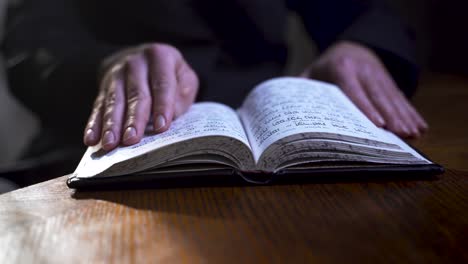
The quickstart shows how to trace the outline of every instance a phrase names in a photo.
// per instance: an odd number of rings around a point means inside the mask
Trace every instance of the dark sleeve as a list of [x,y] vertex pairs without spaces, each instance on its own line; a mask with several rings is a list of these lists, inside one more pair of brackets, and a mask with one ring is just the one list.
[[382,1],[374,0],[293,0],[288,2],[289,7],[300,15],[308,32],[316,43],[321,52],[338,40],[348,40],[360,43],[372,49],[381,59],[400,88],[408,96],[412,95],[416,87],[419,72],[415,57],[414,38],[408,28],[388,5]]
[[21,5],[9,7],[8,14],[6,32],[2,45],[7,67],[8,80],[12,93],[39,116],[44,126],[50,127],[57,126],[81,134],[94,98],[97,93],[97,73],[100,62],[106,57],[115,51],[117,47],[98,42],[88,31],[80,18],[80,9],[73,0],[26,0]]

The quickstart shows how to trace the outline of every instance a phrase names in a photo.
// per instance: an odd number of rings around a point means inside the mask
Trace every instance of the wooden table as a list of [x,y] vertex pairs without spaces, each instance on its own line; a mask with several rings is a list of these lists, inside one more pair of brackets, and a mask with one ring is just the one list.
[[412,143],[436,161],[446,166],[447,172],[441,177],[431,180],[405,180],[362,182],[351,181],[309,184],[250,187],[207,187],[77,193],[67,188],[63,177],[0,196],[0,263],[58,263],[133,262],[140,263],[157,261],[165,263],[181,262],[230,263],[285,262],[289,263],[334,262],[445,263],[468,262],[468,78],[444,75],[428,75],[423,79],[416,103],[431,125],[431,130],[424,138]]

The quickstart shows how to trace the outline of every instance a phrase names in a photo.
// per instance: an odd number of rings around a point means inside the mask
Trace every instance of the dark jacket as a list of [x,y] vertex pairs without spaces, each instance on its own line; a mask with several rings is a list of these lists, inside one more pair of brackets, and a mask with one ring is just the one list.
[[408,95],[412,94],[416,84],[417,74],[413,53],[412,40],[405,27],[389,8],[379,1],[353,0],[222,0],[136,0],[132,1],[114,0],[26,0],[22,5],[10,7],[3,49],[6,59],[10,87],[15,95],[40,116],[44,126],[66,129],[65,133],[79,140],[97,90],[97,73],[100,62],[107,56],[120,49],[148,42],[168,42],[180,49],[201,79],[200,100],[216,100],[235,106],[241,102],[247,92],[258,82],[282,74],[287,55],[285,39],[286,17],[288,10],[296,12],[302,19],[308,32],[321,52],[339,39],[358,41],[376,51],[402,90]]

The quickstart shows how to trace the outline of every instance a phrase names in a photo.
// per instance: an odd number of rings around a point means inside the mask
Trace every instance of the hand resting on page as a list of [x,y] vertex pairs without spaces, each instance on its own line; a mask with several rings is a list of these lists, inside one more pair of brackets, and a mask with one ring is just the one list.
[[340,87],[343,91],[374,124],[387,129],[402,137],[419,137],[428,129],[428,125],[400,90],[377,56],[369,49],[356,43],[342,41],[333,45],[327,50],[300,75],[303,77],[316,79],[334,83]]
[[146,127],[152,115],[154,132],[162,132],[168,129],[173,119],[185,112],[193,102],[197,93],[199,83],[197,75],[184,59],[181,53],[175,48],[169,45],[156,43],[140,46],[122,51],[108,58],[103,64],[104,69],[100,85],[100,90],[95,102],[84,133],[84,143],[89,146],[95,145],[101,142],[104,150],[112,150],[120,144],[131,145],[138,143],[143,136]]

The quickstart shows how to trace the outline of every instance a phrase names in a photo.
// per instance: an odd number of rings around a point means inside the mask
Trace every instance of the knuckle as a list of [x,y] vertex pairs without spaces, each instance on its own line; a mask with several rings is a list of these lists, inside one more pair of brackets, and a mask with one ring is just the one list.
[[353,58],[352,58],[348,56],[344,55],[345,56],[341,56],[335,59],[334,64],[338,72],[343,73],[348,72],[354,69],[355,64]]
[[174,105],[175,104],[170,102],[164,98],[161,97],[159,98],[153,102],[152,107],[153,111],[157,113],[161,112],[165,112],[165,110],[171,110]]
[[127,88],[126,91],[126,95],[127,101],[132,100],[142,101],[147,99],[150,95],[148,91],[143,86],[144,84],[140,83],[138,77],[133,74],[129,74],[127,77],[127,81],[126,84]]
[[368,95],[371,100],[371,101],[376,102],[380,102],[378,103],[384,102],[388,99],[386,97],[383,93],[377,92],[371,92],[373,93],[369,93]]
[[101,111],[96,109],[92,111],[88,119],[88,124],[92,124],[91,123],[96,121],[100,116]]
[[93,117],[98,115],[101,111],[103,107],[103,102],[104,98],[98,102],[95,102],[93,106],[91,111],[91,115],[89,116]]
[[138,98],[141,92],[142,92],[135,77],[130,75],[130,76],[127,77],[127,98]]
[[141,67],[144,60],[143,56],[139,53],[135,54],[133,54],[128,56],[125,61],[125,70],[127,74],[130,73],[137,73],[141,71]]
[[104,130],[115,130],[117,127],[115,120],[111,117],[107,117],[109,118],[105,118],[105,121],[103,123]]
[[150,105],[152,100],[151,96],[149,95],[143,95],[145,96],[140,96],[139,101],[138,99],[139,104],[144,105],[142,106]]
[[101,89],[101,90],[96,98],[95,103],[94,101],[96,107],[96,105],[101,105],[105,98],[105,90]]
[[106,98],[106,102],[105,104],[107,109],[106,112],[107,112],[116,104],[117,100],[117,96],[115,91],[110,91],[107,96]]
[[144,98],[149,96],[148,92],[145,90],[148,90],[143,87],[144,84],[140,83],[138,77],[133,74],[130,74],[127,78],[127,84],[126,82],[127,88],[127,92],[126,96],[129,100],[134,98],[140,100]]
[[107,70],[106,75],[110,77],[112,77],[118,74],[119,71],[123,68],[125,64],[124,61],[119,61],[115,63]]
[[172,108],[169,108],[167,105],[163,104],[156,104],[153,108],[153,115],[156,115],[160,113],[168,113],[172,112]]
[[149,51],[155,54],[162,54],[172,52],[172,47],[169,45],[161,43],[153,43],[155,44],[150,44],[148,48]]
[[96,120],[93,119],[89,121],[86,126],[86,129],[93,128],[97,125],[97,124]]
[[109,107],[104,111],[103,116],[104,123],[106,123],[110,120],[114,120],[113,119],[114,108],[113,107]]
[[136,96],[128,99],[127,104],[128,111],[129,115],[130,115],[138,111],[140,107],[145,107],[151,104],[151,100],[149,96],[147,97]]
[[102,124],[102,131],[112,130],[112,131],[116,132],[120,131],[122,120],[121,118],[112,113],[110,113],[106,116],[104,116]]
[[139,119],[137,115],[133,113],[134,114],[129,114],[127,117],[125,122],[125,126],[134,126],[139,123],[138,122]]
[[91,111],[95,112],[99,111],[103,104],[104,98],[99,98],[101,99],[97,99],[94,103],[93,106],[93,110]]
[[[397,118],[399,116],[397,111],[396,110],[394,106],[384,103],[378,103],[378,105],[383,111],[387,116],[394,117],[391,119]],[[395,122],[396,124],[396,121]]]
[[359,71],[363,76],[367,76],[367,78],[371,78],[374,79],[377,83],[381,83],[381,79],[379,75],[380,75],[378,71],[376,71],[375,67],[366,63],[364,63],[359,65]]
[[133,83],[135,84],[129,84],[129,86],[127,90],[127,101],[130,102],[134,102],[132,101],[139,102],[147,102],[150,98],[150,96],[148,92],[143,89],[137,84]]
[[127,67],[134,68],[141,60],[141,58],[138,53],[136,54],[132,54],[126,57],[126,61],[125,62]]
[[160,43],[155,43],[149,45],[146,50],[151,56],[156,57],[164,56],[173,57],[177,57],[175,58],[181,57],[181,54],[179,50],[172,46],[168,44]]
[[156,93],[162,93],[171,88],[171,82],[167,76],[160,76],[156,78],[154,78],[152,86],[153,91]]
[[124,62],[119,62],[117,63],[116,63],[107,70],[102,77],[101,81],[100,83],[101,87],[106,87],[116,79],[118,79],[121,74],[122,70],[126,67],[126,63]]

